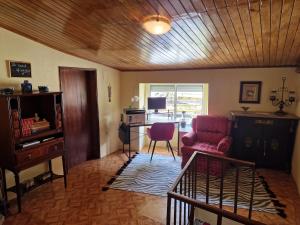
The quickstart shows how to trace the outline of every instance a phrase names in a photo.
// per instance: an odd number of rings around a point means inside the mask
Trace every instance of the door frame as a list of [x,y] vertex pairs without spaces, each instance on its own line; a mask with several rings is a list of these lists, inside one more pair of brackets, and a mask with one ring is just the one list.
[[[62,90],[62,83],[61,74],[62,70],[77,70],[84,71],[89,79],[87,79],[88,84],[87,82],[88,87],[87,92],[88,96],[88,100],[93,102],[93,107],[91,111],[94,123],[92,123],[92,138],[93,146],[91,150],[91,156],[92,157],[87,160],[95,159],[99,159],[101,158],[100,137],[100,123],[99,116],[98,95],[98,89],[97,74],[97,70],[94,68],[82,68],[74,67],[60,66],[58,67],[59,73],[59,82],[61,92]],[[64,104],[63,99],[62,97],[62,102],[63,108],[62,110],[64,111]],[[94,93],[92,96],[92,99],[90,95]],[[65,118],[62,119],[65,120]],[[65,153],[68,154],[68,152]],[[63,96],[63,91],[62,94]],[[62,114],[65,115],[64,113]]]

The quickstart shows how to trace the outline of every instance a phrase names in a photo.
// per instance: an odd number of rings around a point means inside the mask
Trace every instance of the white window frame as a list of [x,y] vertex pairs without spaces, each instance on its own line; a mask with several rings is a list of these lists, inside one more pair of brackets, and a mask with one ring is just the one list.
[[150,85],[149,92],[149,96],[151,96],[152,88],[154,86],[173,86],[174,88],[174,118],[176,118],[177,112],[177,97],[178,87],[183,86],[201,86],[203,95],[202,96],[202,109],[200,113],[201,114],[206,114],[204,104],[205,106],[205,101],[206,99],[204,97],[204,83],[196,83],[198,84],[192,83],[194,84],[180,83],[176,84],[164,83],[159,84],[157,83],[151,83]]

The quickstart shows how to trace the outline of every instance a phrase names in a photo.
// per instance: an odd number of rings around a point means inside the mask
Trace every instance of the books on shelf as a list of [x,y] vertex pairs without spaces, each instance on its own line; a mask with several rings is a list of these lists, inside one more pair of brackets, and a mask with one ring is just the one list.
[[40,121],[35,121],[35,118],[26,118],[28,119],[23,119],[21,120],[22,128],[22,136],[25,137],[29,136],[36,133],[50,129],[50,123],[46,120],[44,119]]
[[12,118],[14,133],[15,138],[17,139],[21,136],[20,125],[19,116],[19,112],[17,110],[13,110],[12,113]]
[[44,120],[36,122],[34,122],[31,126],[31,131],[32,133],[36,133],[42,131],[50,129],[50,123],[44,119]]

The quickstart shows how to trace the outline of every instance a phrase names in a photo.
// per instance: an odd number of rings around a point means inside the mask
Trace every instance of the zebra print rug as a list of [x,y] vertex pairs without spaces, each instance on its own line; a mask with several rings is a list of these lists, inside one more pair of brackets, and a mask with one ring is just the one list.
[[[119,173],[119,177],[112,179],[109,183],[109,188],[156,195],[165,197],[181,171],[181,158],[177,157],[175,161],[172,156],[154,155],[153,159],[150,163],[150,154],[137,154],[135,158],[129,163],[123,166]],[[272,192],[270,192],[266,183],[262,178],[257,176],[255,180],[255,190],[253,202],[253,210],[271,213],[276,213],[285,218],[284,210],[283,209],[285,206],[279,203]],[[245,168],[241,168],[240,173],[238,208],[249,208],[251,177],[250,171]],[[234,169],[228,169],[224,177],[224,192],[223,205],[229,206],[233,207],[234,203],[235,173]],[[219,178],[211,176],[209,194],[210,197],[209,204],[219,204],[219,188],[220,183]],[[198,186],[197,195],[197,199],[201,201],[205,201],[205,192],[206,194],[205,176],[199,175],[197,181]]]

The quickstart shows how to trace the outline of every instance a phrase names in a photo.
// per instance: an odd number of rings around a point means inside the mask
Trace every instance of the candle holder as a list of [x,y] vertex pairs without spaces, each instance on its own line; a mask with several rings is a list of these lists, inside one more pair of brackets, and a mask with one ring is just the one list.
[[[296,94],[295,91],[289,91],[287,87],[285,86],[286,78],[287,77],[282,77],[282,87],[278,88],[277,90],[275,89],[272,90],[269,98],[272,103],[273,106],[278,106],[279,108],[279,110],[275,112],[275,114],[280,115],[286,115],[287,113],[283,111],[284,107],[287,107],[291,105],[295,102],[296,98]],[[286,96],[287,94],[287,98]]]

